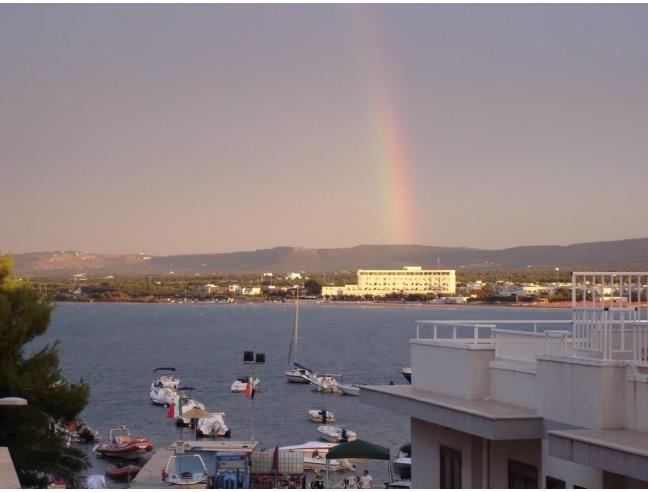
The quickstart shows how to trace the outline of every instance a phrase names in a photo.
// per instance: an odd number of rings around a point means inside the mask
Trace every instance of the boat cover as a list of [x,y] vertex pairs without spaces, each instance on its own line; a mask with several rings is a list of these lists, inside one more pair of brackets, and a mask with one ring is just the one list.
[[327,460],[336,459],[346,459],[350,458],[380,460],[390,460],[390,453],[389,449],[363,440],[356,440],[337,445],[331,449],[326,456]]

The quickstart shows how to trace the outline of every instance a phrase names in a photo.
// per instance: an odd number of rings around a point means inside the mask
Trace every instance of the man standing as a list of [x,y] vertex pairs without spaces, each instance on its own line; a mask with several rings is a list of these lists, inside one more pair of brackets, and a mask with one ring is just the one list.
[[362,476],[361,476],[359,484],[361,489],[368,489],[373,488],[373,480],[371,475],[370,475],[368,470],[365,470]]

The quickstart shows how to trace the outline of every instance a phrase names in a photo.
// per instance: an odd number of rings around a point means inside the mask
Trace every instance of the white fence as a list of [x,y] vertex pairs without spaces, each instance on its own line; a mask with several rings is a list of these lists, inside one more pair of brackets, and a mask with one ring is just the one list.
[[564,356],[570,354],[572,343],[569,331],[557,330],[550,330],[539,333],[524,331],[515,331],[503,329],[494,329],[495,339],[495,355],[496,359],[501,360],[535,363],[538,356],[545,355],[555,355]]

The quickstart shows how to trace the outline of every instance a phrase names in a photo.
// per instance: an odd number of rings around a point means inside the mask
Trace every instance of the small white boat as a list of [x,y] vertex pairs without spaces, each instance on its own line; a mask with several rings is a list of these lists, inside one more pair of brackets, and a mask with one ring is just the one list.
[[[320,441],[311,441],[300,445],[286,446],[278,448],[283,451],[291,451],[302,452],[304,457],[304,468],[312,470],[325,470],[327,466],[326,457],[331,448],[335,447],[337,443],[324,442]],[[347,470],[354,470],[355,466],[345,459],[334,459],[328,461],[329,471],[333,472]]]
[[307,412],[309,417],[311,421],[319,423],[335,423],[335,417],[333,413],[324,409],[312,409]]
[[[247,386],[250,381],[250,377],[239,377],[232,383],[231,388],[231,392],[236,393],[242,393],[246,391]],[[257,387],[260,382],[259,378],[253,378],[251,382],[253,383],[254,387]]]
[[164,387],[152,386],[150,392],[150,396],[151,402],[155,405],[167,407],[174,401],[177,395],[176,390],[168,387]]
[[412,373],[412,369],[410,368],[403,368],[401,372],[403,376],[407,381],[409,383],[411,383]]
[[346,395],[355,396],[359,396],[360,392],[360,388],[358,385],[342,384],[338,384],[338,386],[342,393]]
[[311,379],[310,385],[312,390],[324,393],[341,393],[338,383],[334,377],[336,375],[326,374],[321,375],[316,375],[312,381]]
[[357,433],[342,427],[329,425],[321,425],[317,429],[321,436],[327,441],[336,443],[353,441],[357,439]]
[[207,470],[204,462],[201,456],[196,454],[190,455],[181,454],[171,456],[162,474],[164,482],[170,485],[194,485],[207,482]]
[[184,418],[183,415],[193,408],[197,407],[205,410],[205,405],[191,398],[191,391],[195,389],[192,387],[181,387],[177,390],[181,393],[176,396],[173,403],[173,413],[172,417],[176,419],[176,425],[184,427],[191,425],[191,419]]
[[153,374],[154,372],[152,387],[159,387],[170,388],[176,390],[181,386],[181,382],[175,375],[175,368],[169,367],[161,367],[153,369]]
[[198,437],[230,437],[231,433],[224,421],[224,413],[220,412],[211,413],[211,417],[200,418],[197,422],[196,433]]

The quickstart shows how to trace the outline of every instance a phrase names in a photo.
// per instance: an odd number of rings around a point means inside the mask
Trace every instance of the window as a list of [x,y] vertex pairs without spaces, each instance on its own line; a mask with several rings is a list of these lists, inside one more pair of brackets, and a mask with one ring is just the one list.
[[444,446],[440,446],[440,488],[445,489],[458,489],[462,488],[461,473],[462,460],[460,451]]
[[538,489],[538,473],[536,467],[515,461],[509,459],[509,473],[508,488],[515,489]]
[[549,489],[565,489],[566,487],[566,482],[563,480],[549,476],[546,476],[546,488]]

